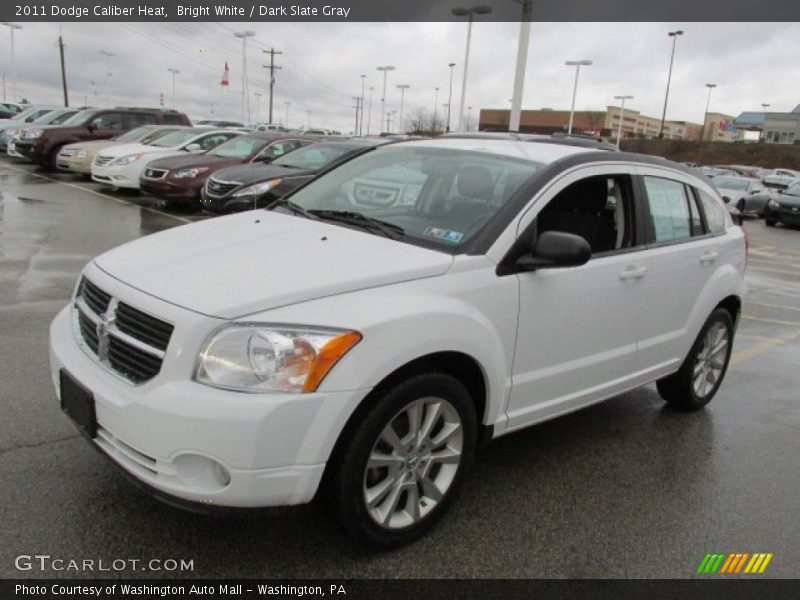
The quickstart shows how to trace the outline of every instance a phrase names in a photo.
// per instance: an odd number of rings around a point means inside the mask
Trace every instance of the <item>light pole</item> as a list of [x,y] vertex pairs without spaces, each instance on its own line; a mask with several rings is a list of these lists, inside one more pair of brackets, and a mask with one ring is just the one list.
[[383,93],[381,99],[381,127],[382,129],[385,116],[385,99],[386,95],[387,75],[388,71],[392,71],[396,67],[389,65],[385,66],[380,66],[376,69],[383,72]]
[[471,116],[472,106],[468,106],[467,109],[467,117],[465,125],[465,129],[468,133],[471,129]]
[[241,38],[243,42],[242,61],[242,118],[246,125],[250,120],[250,112],[248,82],[246,63],[246,42],[248,37],[252,37],[256,35],[254,31],[248,30],[243,31],[237,31],[233,33],[236,38]]
[[450,69],[449,90],[447,108],[447,119],[446,132],[450,131],[451,114],[452,94],[452,90],[453,76],[455,63],[451,62],[448,65]]
[[684,31],[680,30],[668,32],[669,37],[671,37],[673,42],[672,47],[668,75],[665,97],[659,134],[658,135],[659,139],[664,138],[664,128],[671,78],[672,71],[674,60],[676,41],[679,36],[683,35]]
[[616,145],[618,150],[620,147],[620,142],[622,134],[622,126],[624,117],[625,105],[625,101],[629,99],[633,99],[635,97],[631,95],[621,95],[613,97],[621,101],[621,107],[617,134],[617,138]]
[[437,121],[438,99],[438,95],[439,87],[435,87],[435,93],[434,108],[433,115],[432,130],[437,131]]
[[372,100],[374,87],[371,86],[368,88],[369,92],[368,117],[367,122],[367,134],[369,137],[370,133],[371,120]]
[[307,125],[307,129],[310,129],[311,127],[311,118],[312,112],[311,110],[307,110],[307,118],[308,116]]
[[580,69],[581,66],[589,66],[594,63],[590,60],[582,59],[584,60],[566,61],[565,66],[575,66],[575,75],[569,121],[568,130],[568,134],[572,133],[575,106],[577,89],[579,77]]
[[463,117],[465,101],[468,72],[468,67],[472,26],[474,15],[485,15],[492,12],[492,8],[488,6],[475,6],[468,8],[461,7],[456,8],[451,11],[454,16],[468,16],[468,23],[466,45],[463,69],[462,84],[458,123],[463,123]]
[[707,103],[705,109],[703,125],[702,134],[702,140],[705,140],[706,136],[706,132],[708,115],[712,90],[718,85],[711,83],[706,83],[705,85],[708,89]]
[[23,29],[22,25],[9,22],[3,22],[2,25],[9,27],[10,31],[11,51],[12,73],[12,89],[11,93],[12,97],[12,102],[17,102],[18,100],[16,93],[16,66],[15,55],[14,32],[16,30]]
[[529,43],[531,22],[531,12],[533,0],[520,0],[522,4],[522,11],[520,23],[520,31],[518,41],[517,58],[511,104],[511,110],[509,122],[509,131],[519,131],[521,122],[521,107],[523,90]]
[[100,53],[106,57],[106,90],[107,98],[106,102],[110,105],[110,80],[111,76],[110,67],[110,60],[115,54],[109,51],[101,50]]
[[[399,127],[402,128],[403,126],[403,118],[404,98],[404,94],[406,89],[410,88],[410,84],[400,84],[396,86],[401,91],[401,95],[399,115]],[[402,133],[402,131],[399,132]]]
[[288,127],[289,125],[289,111],[291,103],[292,102],[286,101],[284,101],[285,111],[285,126]]
[[360,102],[361,109],[361,114],[360,118],[358,135],[363,135],[364,115],[365,91],[365,86],[366,74],[360,75],[362,83],[362,88]]
[[176,96],[175,95],[175,76],[181,72],[177,69],[171,68],[166,69],[171,73],[172,77],[172,108],[175,109],[176,105],[175,100]]
[[256,117],[255,121],[259,123],[260,111],[260,98],[263,94],[259,92],[254,92],[254,94],[253,94],[256,98]]

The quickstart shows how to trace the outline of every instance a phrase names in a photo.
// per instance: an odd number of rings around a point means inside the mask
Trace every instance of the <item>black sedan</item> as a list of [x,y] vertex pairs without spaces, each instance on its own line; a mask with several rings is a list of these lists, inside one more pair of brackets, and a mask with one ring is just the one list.
[[266,165],[260,164],[251,164],[221,169],[208,179],[201,193],[201,205],[204,210],[216,214],[242,211],[266,206],[296,189],[320,173],[372,148],[389,142],[389,140],[355,138],[347,140],[321,142],[302,147],[292,151]]
[[765,211],[765,222],[767,226],[774,226],[779,222],[788,225],[800,226],[800,182],[796,182],[783,191],[778,195],[768,202]]

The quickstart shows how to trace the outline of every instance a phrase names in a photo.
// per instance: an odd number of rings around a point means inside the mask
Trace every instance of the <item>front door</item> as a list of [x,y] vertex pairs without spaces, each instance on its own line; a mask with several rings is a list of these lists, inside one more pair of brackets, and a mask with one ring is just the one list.
[[593,254],[588,263],[579,267],[548,269],[519,273],[520,306],[518,332],[512,375],[512,391],[507,410],[510,429],[522,427],[606,398],[640,384],[644,367],[637,355],[638,333],[646,300],[648,265],[641,250],[642,242],[635,217],[636,207],[633,171],[624,167],[594,166],[581,168],[566,175],[542,195],[520,222],[520,232],[533,238],[544,231],[562,231],[582,236],[589,241]]

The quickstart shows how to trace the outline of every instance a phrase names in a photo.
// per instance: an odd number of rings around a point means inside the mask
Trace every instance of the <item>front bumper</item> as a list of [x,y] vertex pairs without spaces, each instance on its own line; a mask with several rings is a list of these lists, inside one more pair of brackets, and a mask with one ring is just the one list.
[[131,164],[123,166],[116,166],[110,164],[100,167],[96,165],[92,165],[91,170],[91,177],[93,181],[114,187],[132,189],[139,189],[139,185],[140,169],[136,167],[136,162]]
[[14,148],[17,153],[23,157],[35,162],[42,162],[46,160],[46,156],[37,149],[37,144],[29,140],[19,139],[14,142]]
[[90,175],[93,157],[88,154],[82,157],[78,157],[77,153],[69,154],[59,153],[57,156],[56,162],[58,169],[82,175]]
[[771,206],[768,206],[765,215],[767,218],[782,222],[783,223],[795,225],[800,225],[800,207],[792,206],[782,206],[779,208],[775,208]]
[[139,186],[142,192],[146,193],[160,199],[183,204],[190,205],[196,204],[200,198],[200,191],[205,183],[205,179],[196,180],[172,179],[168,175],[167,177],[158,179],[150,179],[142,176],[139,181]]
[[[99,433],[91,442],[128,474],[158,492],[158,496],[214,507],[254,508],[299,504],[310,501],[316,492],[333,445],[351,410],[370,390],[363,390],[302,394],[248,394],[215,389],[190,381],[195,357],[186,351],[204,336],[190,335],[187,345],[172,339],[161,373],[145,384],[133,385],[101,367],[95,358],[77,343],[74,332],[71,307],[67,307],[58,314],[51,326],[50,356],[52,377],[59,396],[59,371],[64,369],[93,394]],[[181,335],[182,323],[176,323],[174,336]],[[190,319],[196,323],[199,318],[192,313]]]

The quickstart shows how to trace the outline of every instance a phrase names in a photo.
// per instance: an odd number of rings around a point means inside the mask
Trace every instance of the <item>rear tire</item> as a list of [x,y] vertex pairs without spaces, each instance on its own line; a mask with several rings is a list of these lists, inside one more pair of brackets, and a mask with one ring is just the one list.
[[450,374],[427,372],[411,376],[381,394],[361,418],[357,428],[349,434],[331,467],[326,490],[328,504],[346,531],[359,542],[372,547],[388,548],[410,543],[430,531],[456,498],[473,460],[477,441],[477,421],[474,403],[466,387]]
[[717,392],[725,376],[731,355],[734,333],[733,320],[731,315],[725,308],[717,308],[709,317],[699,334],[679,371],[658,381],[657,388],[660,395],[670,406],[687,411],[699,410],[709,403]]

